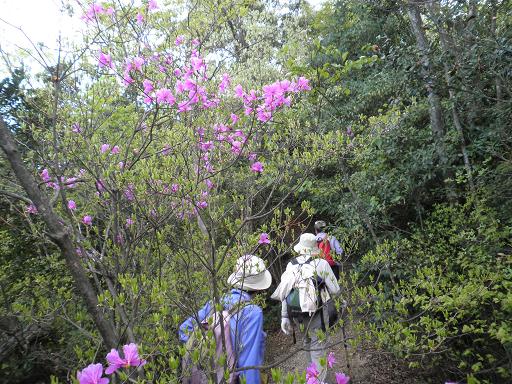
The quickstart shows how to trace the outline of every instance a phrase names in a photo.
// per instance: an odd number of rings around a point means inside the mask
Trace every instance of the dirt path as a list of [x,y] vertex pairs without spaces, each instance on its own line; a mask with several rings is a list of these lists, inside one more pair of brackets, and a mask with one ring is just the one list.
[[[335,383],[334,372],[343,372],[351,376],[351,384],[361,383],[376,384],[390,384],[399,383],[418,384],[428,382],[418,371],[408,368],[407,364],[391,355],[383,353],[369,347],[354,349],[348,346],[349,362],[348,366],[345,350],[342,341],[342,333],[339,329],[330,339],[330,343],[337,344],[328,350],[335,353],[336,361],[334,368],[329,370],[326,383]],[[293,345],[292,337],[285,335],[281,332],[275,331],[268,334],[266,346],[266,357],[267,363],[276,361],[291,353],[293,349],[302,346],[302,341],[297,334],[297,344]],[[285,373],[297,371],[303,372],[309,363],[306,359],[305,352],[300,351],[278,366]],[[347,329],[347,337],[350,337],[350,329]]]

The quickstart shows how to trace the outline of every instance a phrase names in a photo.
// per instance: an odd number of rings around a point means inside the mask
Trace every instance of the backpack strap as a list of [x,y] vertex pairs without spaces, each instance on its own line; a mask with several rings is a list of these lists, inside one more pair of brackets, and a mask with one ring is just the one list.
[[297,257],[295,258],[294,258],[289,262],[293,265],[299,265],[310,264],[313,260],[312,256],[311,258],[310,256],[305,262],[301,263],[300,264]]

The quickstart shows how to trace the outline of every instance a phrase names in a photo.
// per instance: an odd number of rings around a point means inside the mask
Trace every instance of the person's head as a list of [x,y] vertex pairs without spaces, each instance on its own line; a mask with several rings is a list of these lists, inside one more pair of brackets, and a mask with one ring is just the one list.
[[229,277],[227,281],[231,287],[241,289],[245,291],[258,291],[268,289],[272,282],[272,278],[270,272],[266,269],[264,261],[259,257],[252,255],[245,255],[237,259],[235,270]]
[[324,221],[320,220],[315,222],[314,226],[316,234],[323,232],[324,232],[327,226],[326,222]]
[[295,252],[296,252],[300,255],[318,256],[321,251],[317,244],[316,236],[311,233],[305,233],[300,236],[299,241],[294,247]]

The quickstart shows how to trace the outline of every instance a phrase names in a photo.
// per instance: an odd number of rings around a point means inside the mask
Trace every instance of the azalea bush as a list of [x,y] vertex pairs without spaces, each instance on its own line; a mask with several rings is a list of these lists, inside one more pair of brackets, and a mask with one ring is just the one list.
[[[110,365],[106,372],[113,373],[117,368],[142,366],[138,353],[146,360],[143,376],[147,381],[174,382],[179,380],[178,362],[183,351],[177,339],[177,327],[183,319],[196,313],[206,300],[218,301],[226,287],[226,278],[237,258],[246,253],[260,253],[271,266],[289,247],[281,238],[293,239],[300,226],[290,229],[293,221],[310,215],[311,211],[305,202],[297,214],[280,208],[307,176],[305,170],[317,161],[318,143],[314,137],[301,137],[302,148],[294,148],[300,134],[290,129],[294,106],[310,88],[308,79],[300,76],[276,80],[265,85],[235,82],[229,74],[229,66],[214,60],[198,38],[171,28],[163,20],[174,15],[152,1],[136,7],[94,3],[84,8],[82,20],[87,29],[82,54],[71,61],[58,63],[56,77],[50,87],[42,91],[51,102],[53,120],[41,119],[40,124],[49,123],[48,129],[33,130],[37,148],[30,154],[37,168],[33,172],[46,205],[35,199],[25,207],[27,218],[34,221],[55,213],[55,224],[70,234],[73,248],[65,251],[69,260],[78,260],[87,276],[73,268],[75,281],[86,278],[86,307],[68,320],[86,336],[72,347],[79,367],[93,363],[98,349],[128,343],[120,354],[115,347],[106,357]],[[79,371],[78,379],[82,384],[100,380],[102,369],[98,362]],[[290,148],[284,154],[276,148]]]

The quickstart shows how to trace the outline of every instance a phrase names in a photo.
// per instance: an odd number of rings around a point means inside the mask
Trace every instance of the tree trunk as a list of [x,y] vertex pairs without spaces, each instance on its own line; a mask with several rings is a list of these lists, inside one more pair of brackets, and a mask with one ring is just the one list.
[[[467,148],[463,129],[457,108],[456,97],[455,93],[452,87],[452,79],[450,73],[450,68],[447,59],[443,60],[444,77],[448,88],[449,98],[452,106],[451,113],[454,125],[457,131],[463,157],[464,164],[471,192],[474,197],[476,192],[472,173],[472,169]],[[436,0],[427,2],[427,5],[436,25],[440,39],[441,47],[447,57],[455,57],[456,53],[453,50],[454,45],[452,40],[444,27],[443,23],[440,19],[441,15],[438,2]]]
[[[491,3],[491,32],[495,42],[497,37],[496,30],[497,8],[496,0],[492,0]],[[503,89],[501,79],[499,74],[497,74],[495,79],[495,83],[496,95],[497,103],[500,104],[503,98]]]
[[11,134],[2,117],[0,115],[0,146],[4,152],[19,182],[37,209],[48,229],[48,235],[57,245],[60,249],[69,269],[79,293],[85,302],[86,307],[103,339],[105,344],[109,348],[113,348],[117,347],[118,340],[112,322],[106,318],[99,308],[96,293],[81,262],[80,258],[76,251],[68,229],[53,210],[50,206],[49,202],[45,195],[40,191],[34,177],[27,169],[23,163],[19,150]]
[[[422,22],[420,10],[417,2],[413,0],[409,0],[407,9],[413,33],[415,37],[420,56],[422,67],[422,74],[427,92],[428,96],[430,121],[437,155],[442,168],[443,177],[448,177],[448,159],[444,139],[444,128],[441,103],[440,98],[436,90],[429,54],[429,45]],[[449,198],[453,198],[454,194],[453,188],[451,185],[448,189],[448,194]]]

